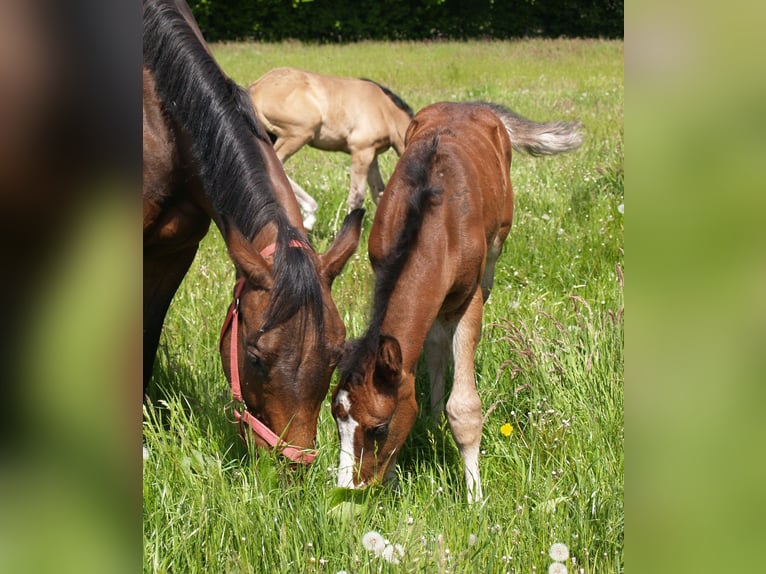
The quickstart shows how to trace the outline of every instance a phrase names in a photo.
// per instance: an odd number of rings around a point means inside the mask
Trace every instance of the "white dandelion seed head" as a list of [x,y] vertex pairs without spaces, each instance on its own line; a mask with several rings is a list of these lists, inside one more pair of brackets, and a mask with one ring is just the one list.
[[395,547],[389,544],[390,545],[386,545],[381,554],[384,559],[390,563],[395,564],[399,564],[400,560],[399,559],[400,557]]
[[477,536],[474,534],[470,534],[468,540],[468,544],[469,546],[473,546],[476,544],[477,540]]
[[347,571],[343,570],[341,570],[336,573],[337,574],[348,574]]
[[561,543],[553,543],[549,550],[549,555],[553,560],[558,562],[562,562],[566,561],[569,557],[569,549],[565,544]]
[[148,460],[149,456],[149,452],[146,446],[143,446],[142,453],[143,459],[144,461]]
[[365,549],[378,555],[382,553],[385,547],[385,541],[382,535],[376,531],[368,531],[362,538],[362,544]]
[[566,565],[560,562],[552,562],[548,569],[548,574],[567,574],[568,572]]
[[617,210],[620,214],[624,214],[624,203],[622,203],[617,206]]

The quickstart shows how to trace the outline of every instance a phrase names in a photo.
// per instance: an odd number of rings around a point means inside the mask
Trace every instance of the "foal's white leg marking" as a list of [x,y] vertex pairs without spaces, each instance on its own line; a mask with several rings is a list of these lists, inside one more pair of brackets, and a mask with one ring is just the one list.
[[288,177],[289,182],[304,217],[304,226],[307,230],[311,230],[316,220],[316,212],[318,208],[318,204],[304,189],[291,179]]
[[339,462],[337,486],[348,488],[354,488],[353,475],[355,463],[354,452],[354,437],[358,422],[350,415],[351,403],[346,390],[339,390],[336,401],[345,408],[347,415],[345,420],[338,419],[337,422],[339,431],[340,443],[340,458]]
[[444,410],[445,380],[448,363],[450,356],[450,338],[445,326],[438,320],[433,323],[428,333],[424,346],[425,357],[429,371],[431,394],[431,413],[436,423],[440,422],[441,415]]
[[482,429],[482,420],[481,403],[476,388],[474,368],[474,357],[481,330],[482,310],[483,304],[481,292],[477,289],[466,311],[457,324],[452,342],[455,365],[454,384],[446,409],[451,430],[463,459],[469,503],[482,500],[482,493],[478,460]]

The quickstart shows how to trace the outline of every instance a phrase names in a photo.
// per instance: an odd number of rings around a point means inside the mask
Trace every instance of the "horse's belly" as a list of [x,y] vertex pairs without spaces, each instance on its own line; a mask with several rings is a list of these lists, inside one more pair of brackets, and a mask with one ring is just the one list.
[[343,134],[324,131],[324,130],[316,135],[310,143],[310,146],[323,151],[328,151],[350,153],[347,137]]
[[210,223],[210,218],[200,207],[189,201],[182,201],[165,208],[150,200],[144,200],[144,256],[160,256],[170,254],[198,244],[208,231]]

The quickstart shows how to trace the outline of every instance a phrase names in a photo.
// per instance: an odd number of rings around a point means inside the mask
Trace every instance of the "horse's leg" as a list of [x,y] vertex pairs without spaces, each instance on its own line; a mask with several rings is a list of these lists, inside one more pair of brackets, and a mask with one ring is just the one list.
[[300,137],[302,136],[279,136],[274,143],[274,147],[277,157],[283,164],[296,152],[310,141],[311,135]]
[[437,425],[444,410],[445,382],[447,368],[450,355],[450,339],[449,334],[442,323],[437,320],[433,324],[427,336],[424,346],[424,353],[429,372],[430,384],[430,403],[432,416]]
[[352,150],[351,155],[352,164],[351,167],[351,181],[350,192],[348,198],[348,211],[350,212],[363,206],[364,200],[366,183],[368,172],[372,163],[375,158],[375,149],[371,147],[360,150]]
[[289,182],[303,215],[303,220],[304,226],[307,230],[311,230],[316,220],[316,212],[318,208],[317,202],[300,186],[294,181],[288,177]]
[[[303,215],[304,223],[304,227],[309,230],[312,229],[316,219],[316,213],[318,206],[317,202],[304,189],[288,177],[292,189]],[[310,136],[302,137],[278,137],[274,143],[274,148],[278,158],[284,165],[287,160],[310,140]]]
[[378,156],[375,155],[369,167],[367,179],[370,189],[371,196],[376,206],[379,202],[385,189],[385,186],[379,170],[378,160]]
[[496,263],[502,251],[503,242],[509,231],[504,229],[504,232],[497,235],[491,245],[488,247],[484,272],[481,283],[483,301],[486,302],[489,297],[494,281],[494,276]]
[[143,362],[143,387],[145,393],[151,375],[161,332],[165,317],[170,304],[181,282],[189,269],[199,246],[195,244],[174,255],[144,260],[143,269],[144,282],[143,295]]
[[474,367],[475,352],[481,332],[482,310],[483,304],[481,292],[477,289],[473,295],[467,309],[457,324],[453,338],[452,345],[455,364],[453,388],[446,406],[447,415],[451,430],[463,459],[469,503],[480,500],[482,496],[478,460],[482,430],[482,416],[481,403],[476,387]]

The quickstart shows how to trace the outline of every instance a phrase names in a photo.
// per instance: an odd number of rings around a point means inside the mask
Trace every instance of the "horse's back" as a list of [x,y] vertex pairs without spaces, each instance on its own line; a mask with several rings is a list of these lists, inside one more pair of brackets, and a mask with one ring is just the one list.
[[453,137],[457,142],[470,143],[470,145],[459,145],[466,155],[476,156],[478,162],[486,161],[488,155],[495,158],[504,166],[503,173],[509,173],[511,157],[511,143],[506,129],[500,118],[486,107],[468,103],[441,102],[426,107],[415,115],[406,133],[406,145],[437,133],[446,141]]
[[[407,150],[413,147],[429,145],[435,138],[438,144],[431,177],[438,177],[444,184],[445,193],[459,195],[468,192],[466,199],[481,215],[487,227],[494,228],[497,224],[510,225],[509,218],[513,216],[509,211],[512,200],[512,187],[510,178],[511,142],[503,123],[495,114],[486,108],[474,104],[438,103],[424,108],[413,119],[407,132]],[[463,215],[470,211],[464,208]]]

